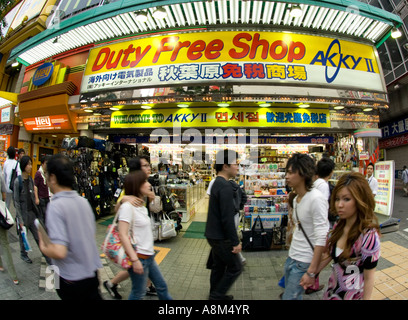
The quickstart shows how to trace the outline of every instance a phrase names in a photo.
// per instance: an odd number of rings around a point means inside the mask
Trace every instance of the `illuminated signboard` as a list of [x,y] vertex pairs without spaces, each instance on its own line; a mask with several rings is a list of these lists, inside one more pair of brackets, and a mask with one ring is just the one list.
[[272,84],[276,83],[294,85],[300,84],[338,88],[343,87],[368,91],[386,92],[377,61],[374,46],[326,37],[291,33],[269,32],[258,32],[220,31],[218,32],[199,32],[141,38],[93,48],[90,52],[81,87],[81,93],[123,88],[180,85],[192,85],[206,83],[227,82],[251,84]]
[[122,111],[116,111],[111,114],[111,128],[153,128],[172,127],[176,125],[183,127],[317,127],[330,128],[330,117],[328,109],[309,109],[287,108],[262,108],[249,110],[245,108],[196,108],[186,109],[161,109]]
[[68,115],[54,115],[50,116],[44,116],[32,118],[23,119],[24,126],[27,131],[42,131],[63,130],[72,129],[72,126],[68,117]]

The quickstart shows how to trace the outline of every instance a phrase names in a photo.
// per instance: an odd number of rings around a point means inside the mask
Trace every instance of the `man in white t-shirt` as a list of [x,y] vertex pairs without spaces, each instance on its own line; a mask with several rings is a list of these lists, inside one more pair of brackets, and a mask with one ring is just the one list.
[[408,171],[407,166],[403,166],[403,169],[401,178],[403,183],[404,197],[408,197]]
[[322,192],[325,197],[329,202],[330,198],[330,189],[328,181],[331,177],[333,173],[335,166],[334,162],[330,158],[324,157],[317,164],[317,168],[316,172],[318,177],[315,181],[313,185],[313,187],[317,189]]
[[288,257],[285,264],[285,291],[282,297],[283,300],[301,300],[304,290],[314,285],[316,276],[316,272],[321,260],[321,256],[325,248],[327,234],[329,230],[328,213],[328,201],[319,190],[312,188],[315,169],[314,161],[308,155],[296,153],[288,161],[286,168],[286,179],[288,186],[294,189],[297,195],[293,203],[293,212],[292,216],[296,226],[294,231]]
[[15,160],[16,152],[15,148],[11,146],[7,149],[8,159],[4,162],[3,169],[3,174],[5,182],[6,188],[6,205],[10,210],[10,206],[12,202],[13,196],[13,191],[9,188],[13,169],[16,169],[17,173],[17,175],[21,175],[21,170],[17,160]]

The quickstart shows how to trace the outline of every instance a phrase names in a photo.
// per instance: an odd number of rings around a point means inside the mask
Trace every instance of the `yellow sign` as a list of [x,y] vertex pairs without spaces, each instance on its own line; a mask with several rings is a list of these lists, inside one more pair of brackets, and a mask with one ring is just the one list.
[[177,126],[189,128],[194,127],[287,127],[309,127],[330,128],[330,115],[328,109],[310,109],[288,108],[260,108],[256,109],[240,108],[184,108],[182,109],[155,109],[140,111],[136,110],[130,111],[117,111],[112,113],[111,118],[111,128],[160,128]]
[[363,89],[367,91],[385,91],[375,53],[375,48],[369,45],[325,37],[291,33],[235,31],[182,33],[174,35],[155,36],[125,41],[91,49],[80,91],[85,92],[123,88],[188,84],[219,81],[254,83],[264,83],[309,84]]

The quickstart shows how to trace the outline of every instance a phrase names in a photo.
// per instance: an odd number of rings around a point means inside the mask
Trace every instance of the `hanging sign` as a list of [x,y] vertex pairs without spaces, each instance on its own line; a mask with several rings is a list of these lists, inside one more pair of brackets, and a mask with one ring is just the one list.
[[117,111],[113,112],[111,116],[111,128],[158,128],[178,126],[187,128],[194,127],[298,127],[300,128],[307,127],[330,128],[330,117],[328,109],[310,109],[288,108],[262,108],[249,110],[246,108],[185,108],[181,109],[155,109],[147,110]]
[[212,32],[182,33],[173,35],[157,36],[136,39],[94,48],[90,52],[81,87],[81,93],[124,88],[183,85],[213,84],[219,82],[254,84],[269,84],[280,83],[296,85],[300,84],[331,87],[341,87],[361,89],[368,91],[386,92],[375,54],[375,48],[370,45],[319,36],[280,32],[218,31]]

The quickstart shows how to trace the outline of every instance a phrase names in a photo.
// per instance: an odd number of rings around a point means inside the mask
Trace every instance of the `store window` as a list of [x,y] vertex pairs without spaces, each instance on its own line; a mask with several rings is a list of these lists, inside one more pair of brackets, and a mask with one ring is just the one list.
[[381,3],[384,10],[391,12],[393,12],[394,7],[392,6],[394,5],[392,5],[390,0],[381,0]]
[[389,58],[388,53],[386,49],[385,44],[383,44],[378,48],[378,52],[380,59],[384,75],[386,75],[392,71],[392,68],[391,63]]
[[403,62],[402,58],[398,45],[397,41],[391,37],[389,37],[386,41],[386,47],[387,47],[391,62],[392,66],[392,68],[396,68]]

